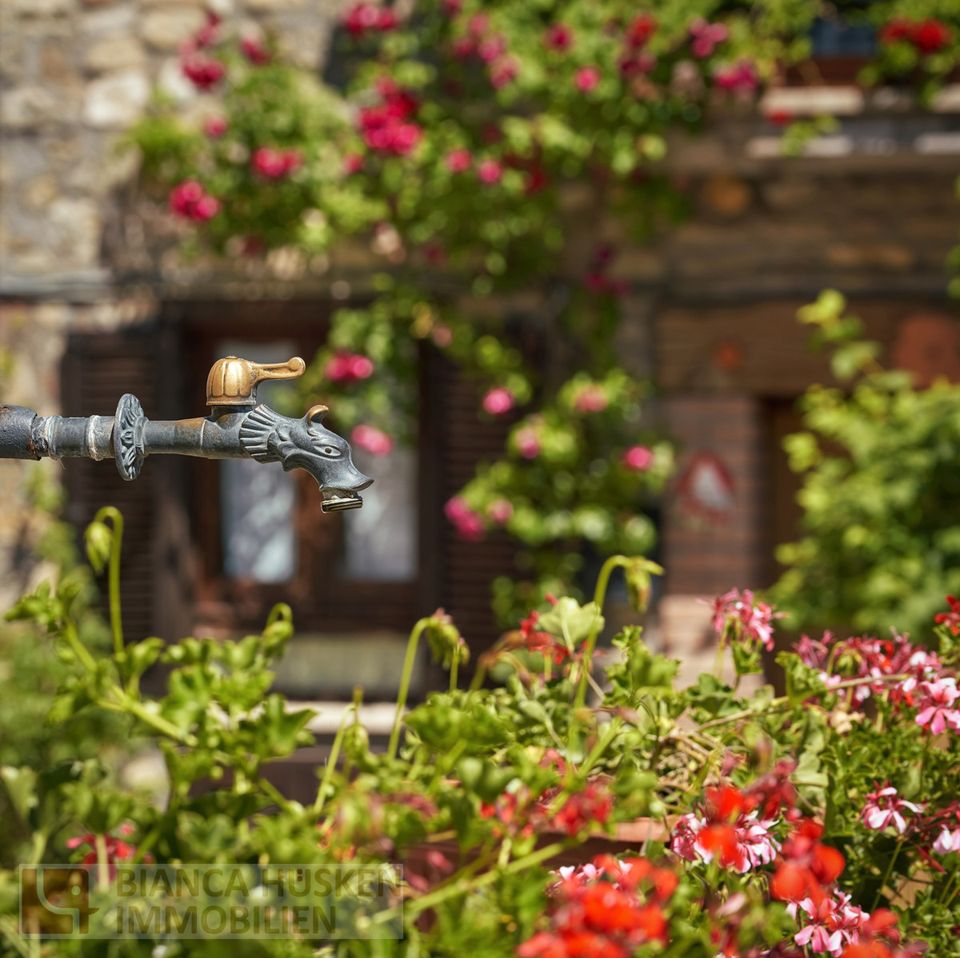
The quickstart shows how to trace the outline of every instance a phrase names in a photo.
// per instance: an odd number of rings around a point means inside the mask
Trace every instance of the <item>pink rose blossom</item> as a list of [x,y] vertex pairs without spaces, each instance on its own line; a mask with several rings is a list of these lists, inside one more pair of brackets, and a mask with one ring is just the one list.
[[492,521],[499,525],[503,525],[513,516],[513,506],[507,499],[497,499],[490,503],[487,509],[487,514]]
[[897,797],[897,789],[891,786],[887,786],[868,795],[861,813],[861,818],[868,829],[880,831],[892,825],[897,833],[903,835],[907,828],[907,822],[903,812],[915,814],[921,811],[922,807]]
[[376,456],[384,456],[390,453],[393,447],[393,440],[383,431],[375,427],[361,424],[355,427],[351,433],[351,439],[354,444]]
[[587,93],[593,91],[599,83],[601,75],[599,70],[596,67],[590,66],[579,68],[576,73],[574,79],[575,86],[580,92]]
[[608,401],[602,387],[590,385],[585,387],[578,392],[574,399],[573,404],[574,409],[577,413],[586,414],[601,412],[607,408]]
[[515,407],[515,398],[512,392],[506,388],[498,387],[490,390],[486,393],[483,399],[482,404],[484,411],[490,415],[497,416],[503,415]]
[[339,384],[348,384],[369,378],[374,373],[374,363],[366,356],[346,351],[338,351],[330,360],[326,366],[325,373],[328,379]]
[[541,449],[540,439],[536,431],[530,427],[525,427],[516,433],[515,440],[517,449],[521,457],[530,460],[535,459],[540,455]]
[[493,62],[490,67],[490,77],[491,83],[496,89],[500,89],[512,83],[516,78],[519,72],[519,63],[514,57],[508,56],[504,56]]
[[734,64],[721,67],[714,72],[714,83],[720,89],[733,93],[749,93],[754,91],[758,85],[759,81],[755,68],[751,62],[743,60]]
[[493,159],[484,159],[477,167],[477,177],[485,184],[492,185],[500,182],[503,172],[502,165],[497,161]]
[[193,47],[187,46],[181,54],[181,71],[194,85],[197,89],[206,91],[216,86],[225,75],[226,69],[222,62]]
[[728,39],[729,32],[726,26],[718,23],[712,24],[698,17],[689,27],[689,32],[691,39],[691,50],[698,59],[705,59],[713,53],[715,47]]
[[423,130],[411,120],[418,108],[418,102],[410,93],[400,88],[389,79],[383,79],[376,86],[384,102],[363,109],[359,112],[358,123],[361,135],[369,148],[377,152],[402,156],[409,154],[421,141]]
[[242,52],[246,58],[252,65],[261,66],[270,62],[271,57],[270,53],[259,38],[255,37],[243,37],[240,44]]
[[485,528],[482,518],[470,508],[462,497],[457,496],[450,499],[446,504],[444,510],[446,517],[455,527],[458,535],[462,538],[469,541],[477,541],[483,538]]
[[453,173],[459,173],[464,172],[470,168],[472,164],[472,158],[470,152],[464,148],[456,148],[447,154],[444,161],[448,170]]
[[367,2],[360,2],[348,9],[343,17],[342,21],[345,27],[354,38],[359,39],[371,32],[385,32],[395,28],[398,22],[396,15],[391,9]]
[[285,177],[302,165],[302,155],[297,149],[279,149],[268,147],[260,147],[253,152],[251,159],[251,165],[256,174],[266,179],[280,179]]
[[631,471],[642,472],[649,470],[653,464],[654,460],[654,455],[652,451],[649,447],[641,445],[635,445],[626,450],[622,455],[621,460],[624,466]]
[[204,123],[203,128],[204,133],[209,137],[215,139],[220,137],[226,133],[228,129],[228,122],[225,118],[218,116],[208,118]]
[[565,24],[560,23],[550,26],[544,34],[543,41],[545,48],[562,53],[568,52],[572,48],[574,36],[571,28]]
[[196,222],[204,222],[213,218],[219,212],[220,204],[216,198],[206,193],[202,185],[194,180],[187,180],[172,189],[169,198],[169,205],[171,210],[178,215]]
[[960,696],[955,677],[948,677],[933,681],[921,681],[917,687],[920,695],[916,724],[922,727],[929,726],[931,733],[938,734],[949,728],[954,731],[960,731],[960,709],[952,707]]
[[506,52],[507,46],[505,38],[500,35],[494,35],[485,38],[478,44],[477,49],[478,56],[486,63],[491,63],[499,58]]

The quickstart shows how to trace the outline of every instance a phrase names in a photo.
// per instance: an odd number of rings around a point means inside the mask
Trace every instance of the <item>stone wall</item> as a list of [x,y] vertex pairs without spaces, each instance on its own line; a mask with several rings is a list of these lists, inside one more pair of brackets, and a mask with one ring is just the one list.
[[0,127],[4,133],[0,166],[0,259],[5,289],[94,285],[109,279],[103,255],[105,236],[117,214],[115,192],[132,177],[136,160],[131,152],[116,149],[118,137],[140,117],[156,87],[175,99],[187,111],[201,106],[201,98],[179,70],[178,48],[205,21],[204,7],[211,7],[244,32],[272,31],[284,52],[306,66],[317,67],[324,56],[339,4],[336,0],[146,0],[6,0],[0,7]]

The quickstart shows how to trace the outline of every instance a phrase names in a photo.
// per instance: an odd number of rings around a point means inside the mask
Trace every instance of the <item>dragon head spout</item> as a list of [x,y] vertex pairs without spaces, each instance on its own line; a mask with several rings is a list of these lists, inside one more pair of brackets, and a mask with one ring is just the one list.
[[301,467],[316,480],[323,496],[322,510],[326,512],[339,511],[363,506],[359,492],[371,485],[373,480],[359,471],[353,463],[351,448],[347,441],[324,426],[319,420],[327,407],[314,405],[300,420],[283,416],[263,404],[257,406],[245,417],[240,428],[240,441],[248,455],[260,462],[280,462],[285,471]]

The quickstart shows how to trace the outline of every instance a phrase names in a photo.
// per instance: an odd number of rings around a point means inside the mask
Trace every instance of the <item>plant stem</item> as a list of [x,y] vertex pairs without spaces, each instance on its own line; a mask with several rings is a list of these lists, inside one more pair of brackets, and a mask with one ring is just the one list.
[[457,690],[458,686],[458,670],[460,658],[458,651],[455,651],[452,660],[449,679],[449,691],[452,692]]
[[622,555],[616,555],[607,559],[601,568],[595,587],[593,601],[597,608],[596,620],[584,642],[580,666],[581,673],[574,703],[574,709],[582,708],[585,702],[592,657],[600,632],[602,621],[602,612],[610,577],[614,569],[628,565],[628,559]]
[[395,758],[398,746],[404,711],[406,704],[412,672],[414,667],[419,640],[424,630],[430,622],[430,618],[422,618],[415,625],[410,634],[405,655],[398,694],[396,713],[387,751],[388,758]]
[[345,710],[340,723],[324,768],[323,775],[319,786],[314,804],[314,813],[319,815],[322,811],[326,798],[327,791],[330,787],[345,735],[347,726],[351,713],[356,714],[356,702]]
[[107,506],[100,509],[94,518],[94,522],[105,522],[109,519],[112,524],[111,548],[108,569],[108,590],[111,627],[115,654],[118,661],[124,659],[124,646],[122,624],[120,589],[120,567],[124,522],[121,512],[112,506]]
[[894,851],[889,860],[883,877],[878,888],[874,899],[870,911],[875,911],[878,905],[884,889],[892,874],[894,866],[902,848],[905,839],[901,835],[896,844]]
[[450,898],[481,888],[494,882],[502,874],[514,874],[536,866],[558,854],[568,847],[567,843],[558,842],[543,847],[509,863],[499,870],[485,872],[472,881],[460,881],[422,896],[406,905],[404,910],[409,915],[417,915]]
[[77,632],[75,623],[71,620],[67,620],[64,624],[62,630],[63,637],[79,660],[86,669],[91,672],[95,672],[97,668],[96,662],[92,654],[80,638]]

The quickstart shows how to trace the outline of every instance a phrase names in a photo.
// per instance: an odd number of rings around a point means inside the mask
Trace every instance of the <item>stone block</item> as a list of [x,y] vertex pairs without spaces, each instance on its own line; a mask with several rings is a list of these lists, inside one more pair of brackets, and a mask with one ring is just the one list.
[[200,29],[206,21],[206,16],[202,7],[179,3],[175,5],[158,7],[147,13],[141,20],[141,34],[144,40],[153,47],[164,50],[175,50]]
[[143,66],[145,61],[145,54],[141,42],[129,34],[118,32],[97,39],[87,47],[83,57],[84,69],[94,73],[101,73],[116,70],[135,68]]
[[253,12],[264,12],[302,8],[305,6],[305,0],[243,0],[243,4],[246,10]]
[[30,86],[12,90],[0,96],[0,123],[7,130],[25,130],[34,128],[57,117],[57,103],[52,93],[39,86]]
[[124,70],[108,74],[90,84],[87,89],[84,107],[84,120],[92,126],[99,128],[126,128],[138,119],[149,98],[150,86],[145,73],[138,70]]

